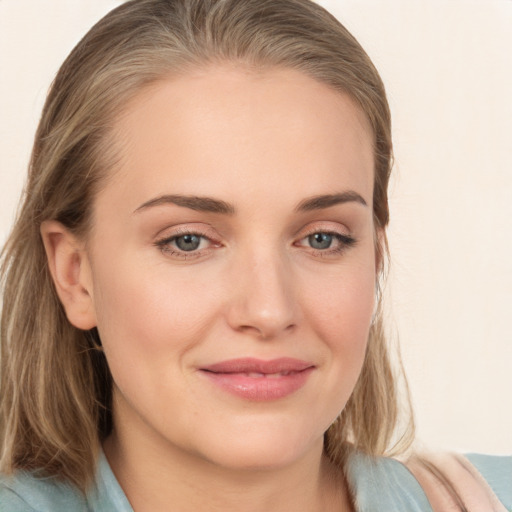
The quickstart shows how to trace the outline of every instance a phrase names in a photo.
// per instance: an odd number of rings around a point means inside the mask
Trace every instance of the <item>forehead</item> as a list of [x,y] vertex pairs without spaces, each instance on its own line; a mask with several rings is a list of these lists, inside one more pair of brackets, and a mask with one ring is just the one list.
[[174,193],[219,196],[235,204],[251,197],[261,199],[258,194],[273,195],[284,200],[285,192],[296,199],[346,188],[356,189],[370,204],[373,186],[373,134],[365,116],[349,97],[297,71],[289,69],[269,69],[256,71],[230,66],[214,66],[181,76],[164,79],[142,91],[132,99],[115,122],[113,139],[121,158],[111,181],[100,195],[120,195],[119,199],[134,208],[157,194]]

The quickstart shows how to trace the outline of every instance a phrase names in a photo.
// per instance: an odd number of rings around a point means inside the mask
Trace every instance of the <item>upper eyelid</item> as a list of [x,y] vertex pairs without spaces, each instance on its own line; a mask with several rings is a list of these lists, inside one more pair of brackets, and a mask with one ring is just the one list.
[[208,225],[202,225],[198,228],[195,224],[197,223],[192,223],[190,224],[181,225],[173,226],[169,226],[159,230],[154,236],[154,239],[170,239],[189,234],[201,236],[208,239],[212,240],[216,238],[214,235],[214,231],[212,227]]
[[357,241],[352,235],[339,233],[338,232],[323,230],[325,231],[318,230],[306,235],[299,238],[298,241],[301,242],[309,237],[314,234],[318,233],[322,233],[326,234],[331,235],[339,240],[341,244],[350,245],[355,244]]
[[[168,226],[158,231],[154,236],[155,243],[175,239],[181,236],[189,234],[200,236],[214,243],[220,243],[224,237],[218,234],[217,230],[208,224],[193,222],[189,224],[183,224],[172,226]],[[326,233],[343,236],[349,238],[354,238],[352,231],[348,226],[337,221],[314,221],[309,225],[303,226],[295,231],[292,235],[294,243],[316,233]]]
[[330,228],[316,228],[314,229],[306,230],[303,235],[298,235],[301,236],[308,236],[312,234],[318,233],[322,233],[337,234],[342,235],[349,236],[349,233],[342,232],[342,230],[338,230]]
[[345,225],[338,222],[328,221],[322,221],[311,223],[314,225],[308,226],[297,231],[296,237],[305,237],[315,233],[327,233],[338,234],[343,236],[352,237],[352,233],[350,229]]

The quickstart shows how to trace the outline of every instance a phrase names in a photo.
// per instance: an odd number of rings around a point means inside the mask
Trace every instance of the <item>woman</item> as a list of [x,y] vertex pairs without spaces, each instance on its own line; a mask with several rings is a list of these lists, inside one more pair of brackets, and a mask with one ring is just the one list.
[[[2,480],[0,510],[338,510],[427,510],[468,505],[503,511],[509,485],[494,477],[510,470],[510,459],[477,459],[450,459],[446,462],[412,461],[409,470],[396,460],[374,457],[389,454],[397,437],[403,441],[395,450],[403,453],[412,438],[412,420],[399,432],[396,382],[388,360],[380,313],[379,281],[386,261],[387,186],[391,164],[390,116],[383,86],[373,65],[355,39],[328,13],[308,0],[141,0],[126,3],[105,17],[82,40],[63,65],[51,89],[36,137],[25,201],[3,255],[4,301],[2,316]],[[490,479],[495,495],[480,473]]]

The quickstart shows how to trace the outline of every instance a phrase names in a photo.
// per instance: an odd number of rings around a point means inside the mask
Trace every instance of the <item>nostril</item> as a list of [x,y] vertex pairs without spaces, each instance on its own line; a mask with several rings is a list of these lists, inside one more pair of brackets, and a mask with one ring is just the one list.
[[238,329],[240,331],[248,334],[252,334],[263,340],[271,339],[283,333],[291,331],[295,328],[295,324],[289,324],[283,328],[279,325],[267,326],[240,325]]

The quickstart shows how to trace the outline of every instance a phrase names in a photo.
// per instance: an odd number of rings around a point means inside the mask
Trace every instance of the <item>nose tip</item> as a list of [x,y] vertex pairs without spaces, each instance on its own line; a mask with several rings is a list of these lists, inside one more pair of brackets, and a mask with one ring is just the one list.
[[283,265],[276,262],[269,264],[244,265],[243,274],[236,276],[236,290],[233,296],[228,317],[231,327],[237,331],[253,335],[261,339],[266,340],[274,338],[294,330],[298,321],[298,309],[291,279]]

